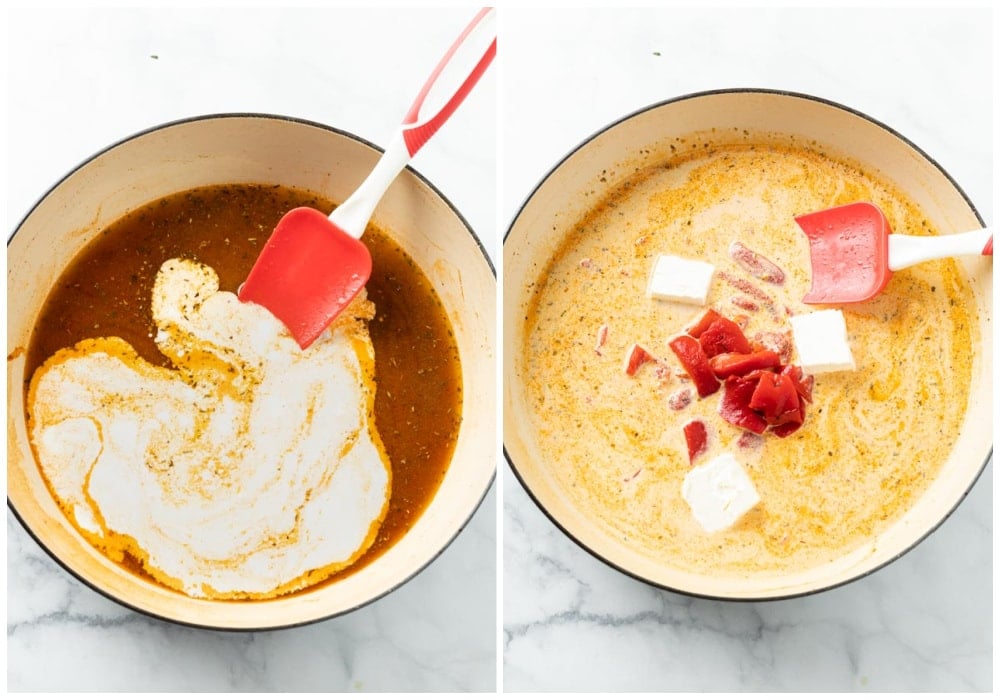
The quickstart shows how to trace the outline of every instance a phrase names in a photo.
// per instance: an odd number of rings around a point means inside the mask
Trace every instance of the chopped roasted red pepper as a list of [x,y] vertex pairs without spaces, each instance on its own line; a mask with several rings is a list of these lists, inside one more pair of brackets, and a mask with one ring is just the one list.
[[699,341],[706,356],[710,358],[723,353],[751,353],[751,345],[737,324],[725,317],[720,317],[711,323],[700,335]]
[[804,421],[805,413],[805,406],[804,402],[800,402],[800,408],[802,419],[800,422],[790,422],[776,426],[771,429],[771,432],[778,437],[786,437],[799,429]]
[[[716,392],[721,381],[724,389],[718,410],[726,421],[747,431],[739,443],[741,447],[751,447],[751,436],[759,436],[769,430],[778,437],[785,437],[800,428],[805,416],[806,404],[812,400],[813,376],[803,374],[801,367],[786,364],[792,348],[789,334],[770,331],[757,333],[751,342],[744,334],[740,324],[709,308],[685,329],[685,333],[674,337],[669,343],[702,398]],[[689,449],[689,458],[693,461],[699,452],[705,425],[693,420],[684,427]],[[679,410],[688,403],[676,391],[669,401],[670,407]],[[750,282],[739,287],[749,293]]]
[[704,397],[715,393],[719,387],[719,383],[697,339],[687,335],[677,335],[669,341],[669,345],[692,380],[700,397]]
[[720,415],[728,422],[739,427],[761,435],[768,427],[767,422],[749,406],[751,400],[758,383],[756,379],[749,379],[735,375],[727,378],[724,383],[722,396],[719,409]]
[[732,258],[751,274],[759,279],[780,285],[785,281],[785,273],[775,264],[763,256],[748,248],[737,240],[731,244],[729,252]]
[[804,377],[803,381],[797,386],[801,397],[803,398],[805,402],[812,403],[812,393],[814,385],[814,378],[811,374]]
[[719,271],[719,277],[724,281],[728,283],[738,290],[762,303],[766,307],[770,309],[774,307],[774,300],[766,293],[755,284],[744,278],[724,271]]
[[779,355],[773,351],[762,350],[757,352],[745,353],[735,353],[729,352],[720,354],[710,358],[709,363],[716,375],[721,379],[735,374],[744,375],[752,371],[776,368],[781,365]]
[[762,372],[749,403],[750,408],[762,414],[766,422],[772,427],[794,422],[801,424],[802,416],[800,409],[801,400],[793,380],[789,376],[772,372]]
[[602,324],[598,330],[596,339],[595,352],[599,355],[601,355],[601,347],[606,343],[609,332],[609,326],[606,324]]
[[789,376],[794,384],[799,395],[803,399],[807,402],[812,402],[812,391],[814,383],[814,379],[812,375],[804,375],[801,367],[794,365],[787,365],[782,369],[781,374]]
[[690,388],[685,387],[674,392],[668,399],[668,406],[674,410],[682,410],[690,404],[692,399],[692,393]]
[[755,350],[765,349],[774,351],[781,357],[783,363],[788,362],[791,356],[793,347],[791,339],[788,333],[772,331],[764,331],[755,334],[750,340],[751,347]]
[[744,449],[755,449],[760,447],[763,443],[764,438],[760,435],[745,431],[740,436],[737,442],[737,447]]
[[689,461],[692,465],[696,458],[704,452],[707,448],[707,433],[706,428],[703,422],[699,420],[693,420],[684,425],[683,430],[688,449]]
[[699,338],[704,331],[715,321],[723,317],[712,308],[708,308],[701,316],[688,327],[684,330],[690,335],[695,338]]
[[632,376],[636,373],[641,365],[647,362],[656,361],[655,357],[638,344],[633,344],[627,352],[623,367],[626,374]]

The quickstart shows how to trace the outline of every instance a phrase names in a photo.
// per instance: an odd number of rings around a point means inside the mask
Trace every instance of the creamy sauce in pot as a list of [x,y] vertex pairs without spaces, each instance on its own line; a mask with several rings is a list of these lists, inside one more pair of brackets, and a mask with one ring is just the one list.
[[[385,553],[410,530],[432,500],[449,466],[461,421],[462,389],[460,357],[448,316],[429,279],[390,234],[370,224],[364,238],[374,265],[364,296],[335,323],[335,332],[302,354],[267,312],[261,317],[233,296],[281,215],[298,205],[330,211],[334,204],[307,192],[270,184],[213,185],[177,193],[137,208],[98,234],[60,274],[39,314],[26,353],[25,404],[34,455],[61,466],[39,466],[52,495],[89,543],[134,574],[202,598],[262,599],[305,591],[353,574]],[[126,455],[142,446],[142,459]]]
[[141,552],[146,570],[158,580],[198,598],[261,597],[299,588],[322,579],[356,561],[371,545],[388,508],[392,468],[374,425],[374,353],[366,325],[374,306],[359,296],[307,350],[301,350],[281,323],[264,308],[218,290],[218,277],[210,267],[174,258],[163,264],[154,284],[152,314],[158,329],[156,343],[176,369],[161,368],[140,358],[129,344],[117,337],[88,339],[55,354],[34,374],[29,392],[29,431],[41,469],[57,497],[84,535],[118,560],[127,552]]
[[[553,478],[574,504],[631,549],[694,573],[742,575],[788,573],[818,566],[877,537],[909,508],[933,480],[950,451],[966,409],[978,331],[973,296],[952,260],[930,262],[897,273],[875,300],[843,308],[857,371],[818,374],[803,426],[793,435],[740,443],[743,432],[718,416],[719,394],[694,400],[683,409],[671,408],[669,398],[689,385],[666,341],[702,312],[703,307],[650,299],[644,292],[654,260],[660,253],[707,261],[717,266],[706,304],[728,317],[746,316],[746,334],[790,331],[788,316],[816,309],[800,302],[809,287],[808,245],[793,216],[855,201],[871,201],[884,210],[894,230],[935,235],[919,210],[898,191],[857,168],[804,148],[741,145],[706,149],[674,159],[632,178],[575,225],[547,267],[527,313],[522,370],[538,442]],[[680,492],[690,466],[682,426],[693,418],[703,420],[708,430],[708,450],[697,463],[730,451],[749,473],[762,501],[731,529],[709,535],[700,528]],[[727,253],[736,240],[781,266],[787,277],[780,286],[753,278]],[[663,362],[666,372],[650,362],[631,377],[622,370],[625,353],[637,342]],[[752,284],[769,299],[747,311],[741,280]]]

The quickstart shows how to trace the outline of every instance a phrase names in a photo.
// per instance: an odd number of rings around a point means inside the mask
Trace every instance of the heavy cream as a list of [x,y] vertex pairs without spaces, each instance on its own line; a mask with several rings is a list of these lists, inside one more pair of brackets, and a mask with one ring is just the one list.
[[95,338],[54,354],[34,375],[29,393],[29,432],[42,472],[64,509],[88,539],[117,560],[129,552],[154,578],[196,597],[226,598],[265,597],[302,588],[352,563],[370,546],[388,507],[391,468],[373,422],[374,354],[366,323],[374,311],[369,301],[357,300],[311,347],[301,350],[281,323],[262,307],[241,303],[233,294],[219,291],[216,273],[199,263],[174,259],[162,264],[153,291],[152,311],[159,350],[175,364],[174,370],[150,365],[120,338]]

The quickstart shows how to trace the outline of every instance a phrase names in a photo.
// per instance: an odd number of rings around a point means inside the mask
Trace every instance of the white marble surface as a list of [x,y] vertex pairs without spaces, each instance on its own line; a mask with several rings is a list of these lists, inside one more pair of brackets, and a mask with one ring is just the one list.
[[[8,236],[36,200],[62,176],[93,153],[133,133],[174,119],[219,112],[262,112],[300,117],[332,125],[384,145],[437,60],[473,15],[473,9],[405,10],[221,8],[193,10],[141,9],[13,9],[8,16],[7,201]],[[250,691],[482,691],[496,688],[496,489],[492,487],[481,508],[450,548],[417,577],[384,599],[343,617],[295,629],[251,634],[211,632],[160,622],[122,608],[79,583],[48,558],[8,512],[7,533],[7,681],[9,690]],[[496,70],[491,70],[459,111],[414,160],[414,167],[436,185],[468,220],[495,261],[498,248],[496,228]]]
[[[858,582],[812,597],[756,604],[705,601],[665,592],[636,581],[600,563],[565,537],[535,506],[508,469],[503,482],[503,674],[505,690],[864,691],[984,691],[992,689],[992,463],[965,501],[941,528],[901,560]],[[732,87],[776,88],[813,94],[854,107],[893,127],[927,151],[959,182],[988,223],[993,221],[992,140],[992,18],[989,10],[845,9],[729,9],[669,9],[546,11],[507,11],[503,16],[502,151],[502,213],[508,222],[533,186],[568,150],[605,125],[648,104],[691,92]]]

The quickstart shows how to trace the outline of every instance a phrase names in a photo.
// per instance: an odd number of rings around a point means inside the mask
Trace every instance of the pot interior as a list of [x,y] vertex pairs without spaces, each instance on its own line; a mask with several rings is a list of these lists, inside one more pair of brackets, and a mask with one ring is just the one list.
[[840,106],[805,96],[761,91],[731,91],[688,96],[643,110],[601,131],[573,151],[542,180],[514,219],[504,243],[503,364],[504,442],[511,466],[533,499],[560,528],[592,554],[627,573],[661,587],[702,596],[735,599],[766,599],[810,593],[851,580],[879,567],[908,550],[946,518],[972,486],[991,454],[992,379],[992,267],[990,259],[962,258],[960,265],[972,288],[978,308],[980,349],[973,366],[969,403],[958,439],[940,473],[911,509],[882,535],[832,562],[806,571],[750,580],[741,577],[698,575],[629,549],[574,504],[552,476],[540,449],[530,404],[525,393],[525,323],[535,288],[572,227],[625,179],[680,152],[716,145],[751,143],[801,145],[856,164],[879,179],[893,184],[920,208],[940,232],[958,232],[980,228],[984,224],[959,188],[932,160],[890,129]]
[[200,626],[237,629],[260,629],[295,625],[346,612],[382,596],[411,577],[439,554],[471,517],[491,483],[495,468],[495,279],[486,255],[463,219],[437,191],[410,169],[400,174],[376,210],[374,220],[411,256],[431,283],[444,306],[455,333],[462,364],[463,418],[450,468],[425,512],[403,538],[377,559],[349,576],[293,595],[262,602],[227,602],[196,600],[133,576],[92,549],[69,523],[51,497],[35,465],[27,439],[23,407],[24,355],[35,319],[51,285],[76,253],[105,227],[124,214],[160,197],[203,185],[234,183],[273,183],[311,191],[342,203],[372,169],[381,153],[360,139],[314,124],[270,116],[224,115],[169,124],[118,143],[82,165],[49,191],[19,226],[8,247],[8,502],[29,531],[60,563],[89,585],[126,605],[159,617]]

